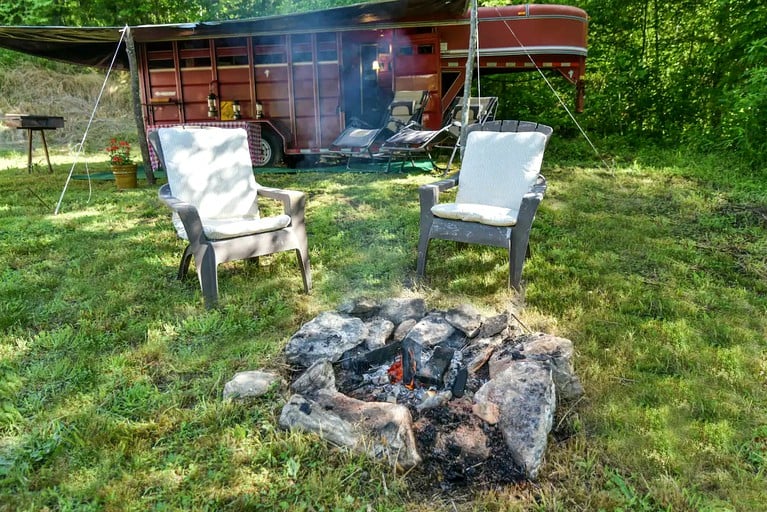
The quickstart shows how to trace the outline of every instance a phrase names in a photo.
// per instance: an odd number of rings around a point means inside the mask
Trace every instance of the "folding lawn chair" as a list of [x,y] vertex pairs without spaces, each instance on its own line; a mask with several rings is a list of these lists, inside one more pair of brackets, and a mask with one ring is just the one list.
[[355,126],[349,126],[331,143],[330,150],[347,157],[347,169],[351,168],[352,159],[357,158],[371,160],[383,156],[378,153],[381,145],[385,140],[404,128],[421,122],[422,115],[428,96],[428,91],[397,91],[388,107],[385,115],[380,126],[376,128]]
[[[443,170],[445,174],[449,171],[459,146],[460,129],[462,121],[463,103],[463,97],[456,97],[448,111],[442,128],[438,130],[422,130],[415,128],[404,129],[388,138],[381,146],[381,153],[389,156],[387,171],[393,159],[400,159],[403,166],[407,159],[415,166],[414,156],[418,154],[426,156],[434,168],[440,168],[434,155],[443,150],[450,150],[451,154],[447,164]],[[468,104],[469,112],[469,125],[476,123],[484,123],[494,119],[498,101],[498,97],[471,97]]]

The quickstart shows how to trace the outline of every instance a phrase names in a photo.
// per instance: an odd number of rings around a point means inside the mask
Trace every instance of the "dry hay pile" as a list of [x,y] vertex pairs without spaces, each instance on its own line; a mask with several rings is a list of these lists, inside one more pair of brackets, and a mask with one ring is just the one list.
[[[0,69],[0,115],[15,113],[61,116],[65,119],[65,128],[46,132],[46,139],[50,145],[72,147],[81,142],[106,76],[106,70],[58,65],[39,66],[26,62],[16,67]],[[86,151],[99,152],[111,137],[120,136],[132,142],[137,137],[130,95],[129,75],[125,72],[112,71],[102,96],[86,141]],[[26,131],[7,128],[0,123],[0,149],[26,150]]]

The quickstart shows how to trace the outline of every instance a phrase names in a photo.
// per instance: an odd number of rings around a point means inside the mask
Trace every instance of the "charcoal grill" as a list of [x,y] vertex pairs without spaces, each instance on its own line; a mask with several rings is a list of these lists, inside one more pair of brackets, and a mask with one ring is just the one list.
[[47,143],[45,137],[45,130],[53,130],[64,127],[64,118],[56,116],[18,114],[6,114],[2,119],[3,123],[9,127],[27,130],[28,150],[28,172],[31,173],[32,169],[32,144],[33,132],[40,132],[50,173],[53,173],[48,150]]

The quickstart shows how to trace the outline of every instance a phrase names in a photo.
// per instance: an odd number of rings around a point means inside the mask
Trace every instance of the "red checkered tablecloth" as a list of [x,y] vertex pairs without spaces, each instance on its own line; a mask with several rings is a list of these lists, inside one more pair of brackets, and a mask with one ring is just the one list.
[[[259,123],[252,123],[244,121],[202,121],[204,122],[183,123],[185,124],[173,123],[166,123],[151,125],[147,126],[147,134],[160,128],[175,126],[208,126],[228,128],[242,128],[246,130],[248,139],[251,160],[254,167],[258,165],[261,161],[261,128]],[[156,170],[160,167],[158,158],[151,145],[149,145],[150,161],[152,169]]]

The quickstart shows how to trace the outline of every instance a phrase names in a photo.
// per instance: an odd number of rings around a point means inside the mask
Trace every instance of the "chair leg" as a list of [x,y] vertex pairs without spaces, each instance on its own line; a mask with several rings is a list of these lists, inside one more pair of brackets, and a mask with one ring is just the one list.
[[443,176],[447,175],[454,160],[455,155],[459,148],[459,144],[457,142],[456,144],[453,148],[449,159],[446,167],[443,173]]
[[185,249],[182,255],[177,275],[177,280],[182,280],[186,277],[189,268],[193,253],[191,249],[191,245],[188,245]]
[[509,255],[509,287],[513,287],[517,292],[521,291],[521,280],[523,267],[528,250],[529,235],[529,231],[518,233],[512,232],[512,236],[510,240]]
[[204,245],[195,255],[195,261],[199,280],[206,308],[211,308],[217,303],[218,299],[217,265],[215,251],[208,245]]
[[423,277],[425,274],[425,269],[428,252],[428,248],[430,240],[430,234],[428,229],[422,229],[419,239],[418,249],[417,264],[417,275]]
[[311,269],[310,264],[308,250],[306,247],[302,247],[295,250],[298,263],[302,276],[305,293],[310,293],[312,285]]

